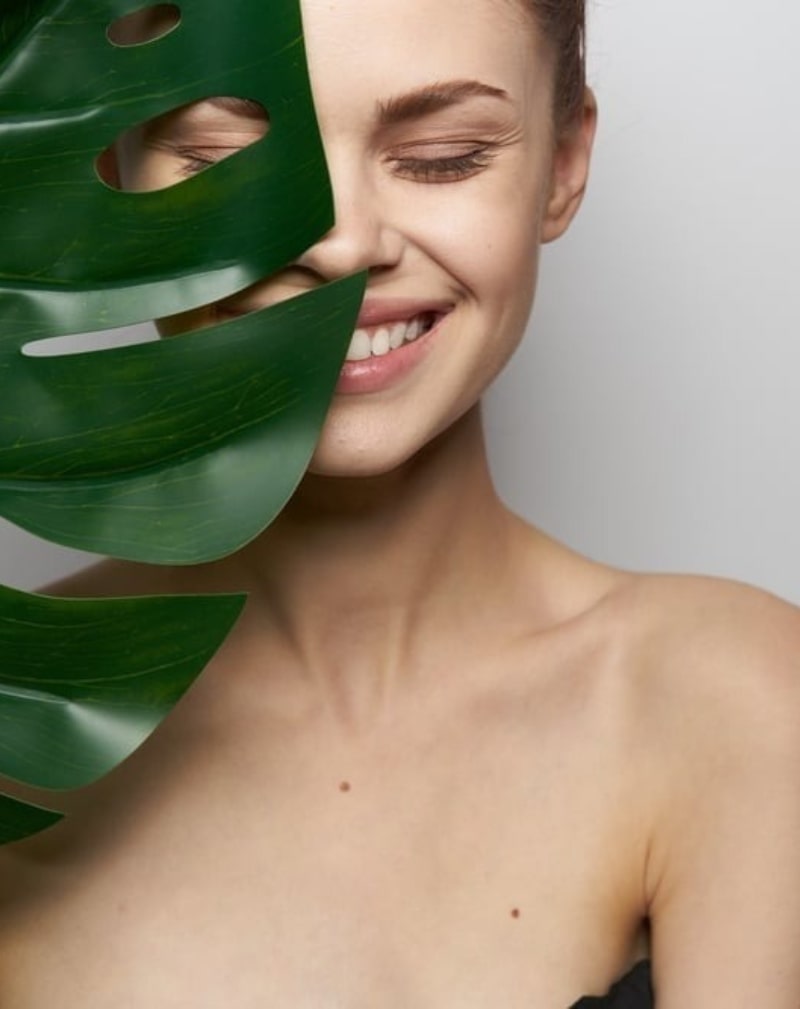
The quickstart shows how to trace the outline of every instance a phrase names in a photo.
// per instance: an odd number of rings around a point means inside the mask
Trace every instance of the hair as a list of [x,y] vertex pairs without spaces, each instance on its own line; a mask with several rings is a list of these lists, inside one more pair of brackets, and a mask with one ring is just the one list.
[[586,81],[585,41],[586,35],[586,0],[524,0],[525,5],[530,9],[544,36],[552,46],[555,54],[556,68],[554,95],[554,120],[558,133],[567,130],[579,120],[583,104]]

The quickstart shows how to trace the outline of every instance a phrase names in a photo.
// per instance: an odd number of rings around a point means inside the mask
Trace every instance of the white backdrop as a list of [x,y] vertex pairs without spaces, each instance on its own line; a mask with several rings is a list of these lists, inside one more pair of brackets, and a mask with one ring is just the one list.
[[800,5],[791,0],[598,0],[593,7],[591,77],[601,105],[601,126],[589,198],[572,233],[545,254],[537,305],[527,342],[490,396],[488,415],[496,476],[511,503],[551,533],[599,559],[635,568],[705,572],[748,580],[800,602],[800,339],[800,120],[798,116]]
[[[494,469],[501,489],[515,507],[553,534],[600,560],[640,569],[700,571],[747,580],[800,602],[800,477],[794,436],[800,429],[800,284],[794,278],[800,271],[800,127],[795,106],[800,77],[795,41],[800,37],[800,3],[786,0],[594,0],[590,52],[591,79],[601,103],[601,126],[589,199],[569,236],[545,252],[537,306],[526,343],[489,397],[487,416]],[[0,529],[0,582],[31,588],[86,561],[3,525]]]

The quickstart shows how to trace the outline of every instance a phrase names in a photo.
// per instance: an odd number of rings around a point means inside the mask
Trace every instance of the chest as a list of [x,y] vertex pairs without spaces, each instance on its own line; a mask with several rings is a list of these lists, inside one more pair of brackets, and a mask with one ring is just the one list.
[[634,838],[628,850],[612,790],[620,788],[594,756],[561,746],[560,756],[491,733],[469,747],[437,746],[402,757],[393,749],[363,755],[333,748],[311,759],[280,747],[250,755],[232,752],[158,777],[145,755],[110,782],[86,812],[84,836],[55,848],[38,883],[32,880],[5,927],[6,948],[0,986],[7,1009],[40,1009],[56,998],[63,1009],[182,1007],[279,1007],[421,1009],[567,1006],[597,976],[611,979],[620,971],[636,916]]

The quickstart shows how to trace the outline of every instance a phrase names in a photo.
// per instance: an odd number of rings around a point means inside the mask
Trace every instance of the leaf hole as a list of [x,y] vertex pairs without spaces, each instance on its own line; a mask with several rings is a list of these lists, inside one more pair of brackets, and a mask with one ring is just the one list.
[[106,33],[108,41],[113,45],[124,48],[146,44],[162,39],[171,32],[181,23],[182,15],[179,6],[172,3],[160,3],[141,8],[121,17],[108,26]]
[[22,346],[22,354],[27,357],[52,358],[108,350],[128,346],[133,346],[157,340],[159,336],[151,324],[140,324],[133,326],[126,326],[111,330],[51,337],[30,342]]
[[269,129],[269,115],[262,104],[252,99],[232,96],[216,96],[186,104],[123,132],[96,158],[95,169],[100,180],[113,189],[131,192],[151,192],[171,188],[248,148],[264,138]]

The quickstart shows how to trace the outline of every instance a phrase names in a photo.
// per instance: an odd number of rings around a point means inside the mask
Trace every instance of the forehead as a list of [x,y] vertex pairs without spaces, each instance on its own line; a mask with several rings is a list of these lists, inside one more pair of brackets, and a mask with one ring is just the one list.
[[351,53],[357,50],[365,57],[364,43],[371,40],[387,54],[405,43],[412,43],[417,50],[436,50],[442,53],[455,46],[462,50],[472,47],[478,52],[500,46],[507,52],[530,47],[538,42],[536,26],[522,0],[299,0],[307,37],[314,44],[323,40],[323,34],[339,43],[328,48]]
[[540,89],[549,74],[548,48],[544,46],[534,22],[520,0],[300,0],[308,58],[317,101],[324,104],[328,95],[386,99],[437,80],[476,79],[519,96],[531,89]]
[[[507,93],[515,104],[523,107],[540,101],[552,81],[552,52],[543,41],[528,0],[299,0],[316,105],[329,124],[336,115],[352,115],[357,106],[379,110],[399,96],[440,82],[472,80]],[[127,44],[156,37],[176,24],[175,5],[159,3],[120,19],[115,29],[120,41]]]
[[[508,28],[522,33],[519,40],[537,44],[537,27],[527,0],[447,0],[321,0],[299,0],[307,32],[327,12],[331,22],[344,27],[354,44],[359,35],[392,28],[399,24],[447,28],[447,36],[466,40],[476,25],[490,30]],[[173,3],[158,3],[142,8],[116,21],[116,35],[122,44],[135,44],[172,27],[180,21],[180,9]],[[423,42],[431,31],[427,31],[418,40]]]

